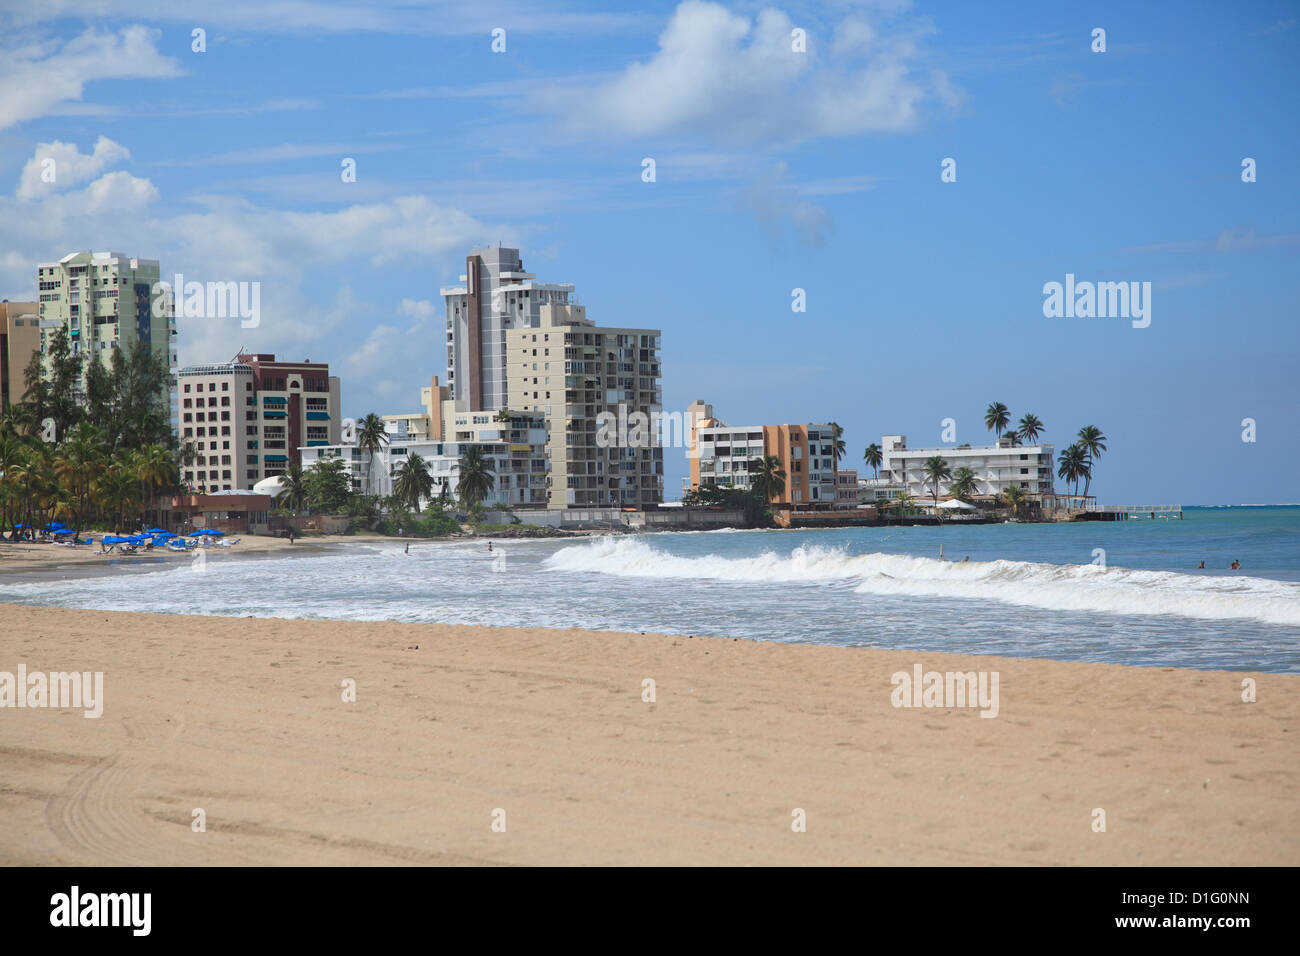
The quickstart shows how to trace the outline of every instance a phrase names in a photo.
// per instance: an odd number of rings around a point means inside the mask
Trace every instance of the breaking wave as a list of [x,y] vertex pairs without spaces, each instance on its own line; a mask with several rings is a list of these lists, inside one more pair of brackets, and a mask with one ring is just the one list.
[[639,539],[606,537],[561,549],[543,562],[553,570],[663,579],[688,579],[748,583],[851,583],[860,595],[931,597],[982,600],[1049,610],[1114,614],[1171,615],[1211,620],[1248,619],[1276,625],[1300,626],[1300,584],[1243,576],[1230,577],[1083,565],[1060,565],[1002,560],[987,562],[949,562],[929,558],[878,553],[848,555],[842,548],[798,547],[786,555],[770,551],[753,557],[679,556],[662,551]]

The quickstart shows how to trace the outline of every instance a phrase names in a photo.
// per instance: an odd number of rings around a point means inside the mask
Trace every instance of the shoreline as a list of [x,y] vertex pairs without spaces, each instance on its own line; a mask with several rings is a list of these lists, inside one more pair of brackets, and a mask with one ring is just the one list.
[[[7,782],[0,790],[0,862],[10,865],[509,864],[1295,865],[1300,862],[1300,737],[1300,677],[588,631],[159,615],[1,605],[0,669],[104,671],[104,714],[97,721],[68,710],[0,709]],[[924,669],[1000,672],[1000,713],[984,720],[974,708],[894,708],[891,674]],[[1245,677],[1258,683],[1257,703],[1240,700]],[[341,701],[341,680],[356,680],[356,703]],[[491,813],[506,810],[507,833],[491,832]],[[190,830],[193,808],[206,812],[206,833]],[[807,832],[791,831],[796,808],[806,812]],[[1106,832],[1092,830],[1096,809],[1106,812]],[[656,701],[642,700],[647,677],[655,681]]]

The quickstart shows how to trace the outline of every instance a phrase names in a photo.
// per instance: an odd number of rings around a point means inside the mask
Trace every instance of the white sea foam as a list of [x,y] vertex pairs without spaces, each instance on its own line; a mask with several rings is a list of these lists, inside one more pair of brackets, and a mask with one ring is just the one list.
[[855,593],[985,600],[1049,610],[1119,614],[1170,615],[1213,620],[1244,619],[1300,627],[1300,584],[1243,576],[1214,576],[1084,565],[1056,565],[1017,561],[951,562],[921,557],[875,553],[851,555],[840,549],[813,546],[796,548],[787,555],[769,551],[754,557],[729,558],[718,555],[687,557],[668,554],[636,538],[607,538],[561,549],[543,563],[555,570],[633,577],[776,583],[855,583]]

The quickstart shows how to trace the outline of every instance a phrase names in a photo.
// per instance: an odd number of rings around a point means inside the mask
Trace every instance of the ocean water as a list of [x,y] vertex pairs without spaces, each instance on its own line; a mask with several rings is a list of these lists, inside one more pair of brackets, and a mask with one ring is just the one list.
[[[0,578],[0,602],[186,614],[513,625],[740,637],[748,639],[1200,668],[1300,673],[1300,506],[1187,509],[1184,519],[1045,525],[995,525],[792,531],[727,531],[528,541],[496,541],[490,554],[485,541],[414,542],[408,556],[400,543],[350,544],[338,554],[258,558],[214,555],[199,572],[186,563],[86,577],[36,581]],[[1235,558],[1243,570],[1227,570]]]

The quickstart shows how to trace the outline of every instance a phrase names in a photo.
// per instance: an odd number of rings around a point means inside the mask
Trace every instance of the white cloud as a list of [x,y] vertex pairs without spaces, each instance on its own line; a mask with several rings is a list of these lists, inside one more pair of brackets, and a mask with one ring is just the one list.
[[845,20],[826,38],[809,29],[806,53],[792,50],[793,21],[779,9],[765,9],[752,21],[708,0],[687,0],[679,5],[659,38],[659,50],[647,60],[630,64],[621,74],[602,82],[555,84],[534,94],[532,102],[541,109],[560,114],[574,131],[591,135],[695,135],[722,142],[742,143],[766,140],[792,143],[814,138],[905,130],[917,124],[921,106],[930,98],[951,107],[960,102],[961,92],[939,71],[920,72],[915,30],[885,32],[858,15]]
[[[415,195],[349,205],[328,211],[303,213],[218,197],[204,197],[179,214],[173,197],[164,205],[154,184],[121,170],[106,173],[82,187],[27,199],[0,195],[0,231],[10,237],[12,252],[0,259],[0,296],[20,301],[35,298],[36,265],[81,249],[110,250],[160,260],[165,278],[182,271],[188,281],[261,282],[261,325],[244,329],[237,320],[178,318],[178,351],[182,364],[227,360],[241,347],[302,357],[303,350],[330,344],[340,365],[353,344],[366,341],[376,309],[352,296],[349,282],[369,278],[369,268],[404,261],[423,271],[442,258],[452,261],[483,236],[515,234],[511,226],[483,224],[463,212]],[[442,364],[441,339],[428,331],[435,309],[433,302],[412,297],[399,303],[401,347],[388,358],[410,368],[415,382]],[[114,144],[99,152],[111,156]],[[83,162],[95,156],[77,153]]]
[[16,195],[19,199],[30,199],[52,193],[91,179],[106,168],[129,158],[129,149],[101,135],[90,154],[81,153],[76,144],[57,141],[39,144],[34,154],[22,168]]
[[158,78],[178,75],[179,69],[175,61],[160,54],[156,47],[159,31],[140,26],[129,26],[116,33],[106,33],[92,29],[58,47],[50,42],[0,50],[0,129],[48,114],[63,104],[81,99],[86,84],[98,80],[118,78]]
[[786,228],[792,228],[801,241],[814,245],[822,245],[833,224],[830,216],[825,208],[805,198],[800,189],[785,182],[786,163],[778,163],[774,168],[760,175],[741,196],[742,203],[757,219],[773,238],[779,238]]

